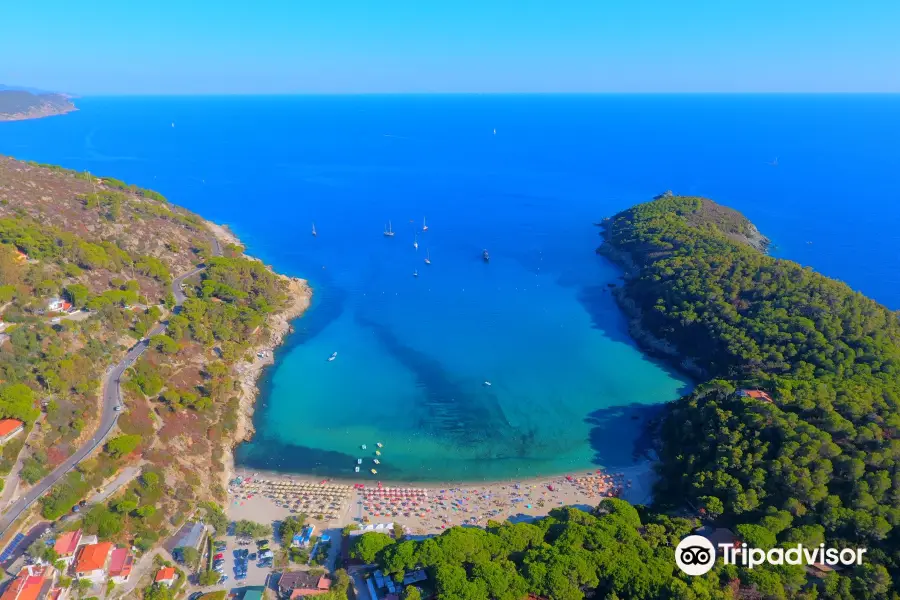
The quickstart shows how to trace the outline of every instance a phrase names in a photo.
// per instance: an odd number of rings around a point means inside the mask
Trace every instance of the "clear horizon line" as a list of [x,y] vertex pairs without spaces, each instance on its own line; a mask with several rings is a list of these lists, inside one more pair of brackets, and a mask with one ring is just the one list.
[[111,93],[83,93],[62,91],[50,93],[66,94],[75,99],[97,97],[266,97],[279,96],[290,97],[313,96],[492,96],[900,96],[900,91],[655,91],[633,92],[624,91],[596,92],[537,92],[533,91],[513,92],[480,92],[474,91],[452,92],[273,92],[176,92],[144,93],[117,92]]

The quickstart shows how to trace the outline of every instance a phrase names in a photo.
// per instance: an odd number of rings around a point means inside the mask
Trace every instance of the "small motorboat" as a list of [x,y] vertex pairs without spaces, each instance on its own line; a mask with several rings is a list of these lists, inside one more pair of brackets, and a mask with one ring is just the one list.
[[377,474],[377,470],[373,468],[373,469],[370,470],[372,474]]
[[336,358],[338,353],[336,352],[335,352],[327,359],[330,363],[330,361],[334,361]]
[[383,444],[381,442],[377,442],[376,445],[379,448],[383,448]]
[[378,459],[373,459],[373,463],[377,465],[380,464],[380,460]]
[[492,386],[492,383],[489,381],[484,381],[484,386],[488,387]]
[[362,444],[361,447],[362,450],[366,450],[367,449],[367,445],[366,444]]
[[354,469],[355,473],[359,473],[360,471],[360,467],[358,466],[357,465]]
[[363,461],[361,460],[363,459],[359,458],[357,460],[357,464],[360,465],[361,465]]
[[381,454],[380,450],[376,450],[375,452],[376,456],[380,456]]
[[482,257],[484,261],[485,262],[489,262],[489,255],[487,249],[483,250]]

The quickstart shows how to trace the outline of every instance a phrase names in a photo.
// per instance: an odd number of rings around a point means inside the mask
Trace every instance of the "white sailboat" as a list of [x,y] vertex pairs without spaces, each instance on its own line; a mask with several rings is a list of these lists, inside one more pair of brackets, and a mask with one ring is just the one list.
[[429,265],[431,264],[430,257],[430,251],[428,250],[426,250],[426,256],[425,261],[424,259],[425,264]]
[[414,247],[417,251],[418,247],[417,237],[416,235],[414,242]]
[[384,232],[384,236],[391,237],[395,236],[394,235],[394,231],[393,233],[391,223],[389,220],[389,224],[388,227]]
[[423,216],[423,231],[427,231],[428,230],[428,226],[427,226],[425,218]]
[[313,221],[312,228],[312,236],[315,237],[317,236],[317,233],[314,222]]

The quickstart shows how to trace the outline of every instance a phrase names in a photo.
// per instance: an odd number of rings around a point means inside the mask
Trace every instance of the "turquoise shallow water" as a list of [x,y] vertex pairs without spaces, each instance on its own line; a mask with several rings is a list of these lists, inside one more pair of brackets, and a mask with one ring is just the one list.
[[[666,189],[706,195],[742,210],[776,243],[776,252],[839,278],[895,308],[900,306],[896,190],[900,188],[900,166],[893,141],[900,135],[900,97],[635,96],[366,96],[362,97],[90,98],[78,100],[81,111],[63,117],[0,125],[0,152],[119,178],[156,189],[210,219],[230,225],[254,254],[284,273],[308,278],[315,289],[313,304],[262,379],[254,440],[237,449],[238,466],[351,477],[358,456],[367,474],[376,441],[385,444],[378,479],[437,480],[493,479],[630,465],[641,446],[641,425],[657,406],[689,389],[686,381],[636,350],[605,285],[617,281],[617,271],[593,252],[599,241],[593,222]],[[388,219],[397,233],[391,240],[381,234]],[[482,248],[490,249],[491,263],[481,261]],[[320,235],[309,235],[314,220]],[[433,265],[423,264],[427,248]]]

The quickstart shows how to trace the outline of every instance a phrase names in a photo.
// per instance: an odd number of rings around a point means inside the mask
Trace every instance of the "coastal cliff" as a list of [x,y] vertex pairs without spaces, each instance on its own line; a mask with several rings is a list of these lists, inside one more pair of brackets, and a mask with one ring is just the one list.
[[20,90],[0,90],[0,121],[14,121],[41,118],[69,113],[78,110],[68,97],[62,94],[50,93],[37,94]]
[[[770,546],[786,543],[818,544],[822,538],[832,547],[867,547],[871,558],[865,568],[827,576],[829,589],[847,589],[847,597],[891,598],[891,580],[896,581],[897,538],[900,450],[895,440],[900,432],[900,320],[896,313],[846,286],[796,263],[766,255],[768,241],[742,214],[703,198],[677,196],[669,193],[621,212],[601,223],[604,242],[597,251],[624,268],[624,283],[616,292],[620,305],[630,316],[632,333],[642,346],[690,372],[701,381],[694,392],[668,405],[659,426],[659,479],[654,496],[657,506],[683,511],[686,506],[716,524],[727,524],[752,545],[762,543],[753,535],[764,530]],[[764,588],[759,579],[739,574],[741,586],[768,595],[800,584],[785,573],[768,572]],[[878,593],[870,593],[873,580],[878,580]]]

